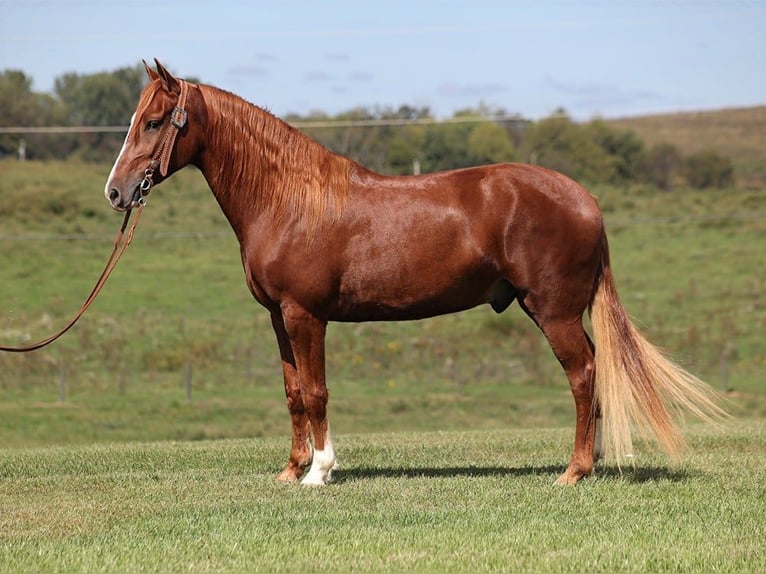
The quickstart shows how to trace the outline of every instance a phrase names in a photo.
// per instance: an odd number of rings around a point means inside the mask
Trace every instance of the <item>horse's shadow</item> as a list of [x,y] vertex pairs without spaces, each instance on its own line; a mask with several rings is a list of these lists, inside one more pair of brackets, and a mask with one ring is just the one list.
[[[526,477],[535,476],[550,477],[553,482],[564,470],[564,466],[547,465],[543,466],[501,467],[496,466],[488,467],[467,466],[463,467],[440,467],[385,468],[362,467],[339,469],[333,472],[333,482],[342,483],[382,478],[402,478],[407,479],[430,478],[446,478],[467,477],[471,478],[494,477]],[[654,466],[629,467],[621,469],[615,466],[599,465],[591,477],[600,480],[621,480],[638,484],[661,481],[680,482],[688,480],[691,476],[688,470]]]

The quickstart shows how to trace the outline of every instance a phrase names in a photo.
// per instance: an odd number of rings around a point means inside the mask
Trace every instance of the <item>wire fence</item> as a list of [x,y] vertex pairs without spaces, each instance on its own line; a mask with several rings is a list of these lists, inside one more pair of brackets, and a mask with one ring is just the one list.
[[[723,222],[757,220],[766,219],[766,212],[737,212],[739,213],[717,214],[682,215],[624,218],[612,218],[605,216],[607,226],[641,226],[666,225],[706,222]],[[44,242],[67,241],[93,241],[100,242],[113,240],[113,234],[95,234],[83,233],[81,234],[0,234],[0,241],[13,242]],[[177,239],[205,239],[231,237],[231,230],[226,230],[206,232],[165,231],[148,233],[144,236],[150,240]]]
[[[515,115],[499,115],[497,116],[463,116],[440,119],[431,117],[423,118],[389,118],[358,120],[311,120],[287,121],[290,125],[298,129],[325,128],[383,127],[417,125],[499,122],[508,122],[521,121],[520,117]],[[0,134],[77,134],[100,133],[126,133],[130,127],[126,125],[114,125],[112,126],[10,126],[0,127]]]

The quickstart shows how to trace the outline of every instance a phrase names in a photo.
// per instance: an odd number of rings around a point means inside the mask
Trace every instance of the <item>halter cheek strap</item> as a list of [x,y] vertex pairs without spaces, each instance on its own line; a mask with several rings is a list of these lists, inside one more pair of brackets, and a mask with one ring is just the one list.
[[155,170],[159,168],[161,176],[166,177],[170,158],[178,134],[187,122],[187,113],[185,108],[188,90],[188,84],[183,80],[178,79],[180,87],[179,101],[170,114],[170,123],[164,133],[160,144],[149,166],[145,171],[144,177],[139,186],[140,192],[135,204],[142,206],[146,203],[145,199],[154,184],[153,177]]
[[186,101],[188,90],[188,84],[183,80],[178,80],[180,85],[180,93],[178,102],[176,106],[170,114],[170,124],[167,129],[161,145],[155,157],[159,162],[160,173],[164,178],[167,174],[170,156],[174,147],[176,138],[179,132],[187,124],[187,113],[185,109]]

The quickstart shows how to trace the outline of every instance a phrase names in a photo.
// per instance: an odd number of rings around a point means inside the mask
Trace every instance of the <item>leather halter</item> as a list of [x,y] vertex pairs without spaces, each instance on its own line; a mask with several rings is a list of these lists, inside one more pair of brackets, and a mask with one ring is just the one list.
[[185,109],[188,87],[188,82],[178,79],[180,87],[179,101],[170,114],[170,122],[164,132],[158,148],[149,166],[144,173],[144,177],[139,185],[138,198],[133,202],[132,207],[142,206],[146,204],[146,197],[154,184],[153,179],[155,170],[159,168],[160,175],[164,178],[167,174],[170,157],[172,153],[178,133],[187,124],[187,113]]

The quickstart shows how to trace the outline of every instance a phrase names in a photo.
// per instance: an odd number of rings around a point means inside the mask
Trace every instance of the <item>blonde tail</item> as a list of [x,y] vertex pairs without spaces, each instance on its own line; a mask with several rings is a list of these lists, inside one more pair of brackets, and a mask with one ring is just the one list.
[[660,447],[670,455],[677,456],[684,445],[684,441],[674,421],[685,409],[708,423],[716,424],[729,416],[719,405],[721,398],[718,393],[699,379],[675,364],[645,338],[632,323],[618,297],[609,262],[608,246],[604,235],[604,254],[601,274],[591,307],[591,318],[593,327],[595,348],[595,392],[602,418],[602,446],[620,465],[625,456],[633,453],[631,426],[635,425],[645,439],[653,435]]

